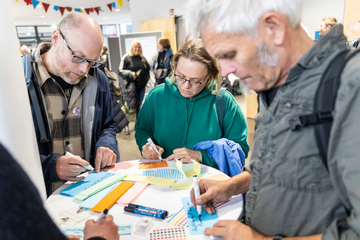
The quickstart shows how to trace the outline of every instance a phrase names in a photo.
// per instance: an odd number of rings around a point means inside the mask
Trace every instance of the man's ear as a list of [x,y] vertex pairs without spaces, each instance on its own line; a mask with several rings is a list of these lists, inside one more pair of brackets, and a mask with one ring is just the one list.
[[54,31],[51,36],[51,41],[53,46],[56,46],[59,42],[60,39],[61,41],[61,38],[59,30],[58,29]]
[[287,28],[289,24],[287,19],[282,15],[278,13],[274,12],[266,12],[259,20],[259,28],[258,26],[259,35],[263,40],[264,41],[271,45],[278,46],[279,46],[283,45],[285,37],[286,28]]

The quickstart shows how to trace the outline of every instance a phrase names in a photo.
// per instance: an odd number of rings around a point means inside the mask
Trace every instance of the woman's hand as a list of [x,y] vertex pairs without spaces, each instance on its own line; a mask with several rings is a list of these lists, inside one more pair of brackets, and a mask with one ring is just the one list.
[[174,149],[173,154],[166,158],[166,160],[171,160],[176,158],[177,159],[184,163],[186,162],[191,163],[192,163],[191,159],[201,163],[202,159],[202,156],[200,151],[196,151],[188,149],[184,147],[185,148],[182,148]]
[[[159,156],[153,149],[150,145],[151,144],[147,143],[142,147],[142,155],[144,158],[145,159],[159,159]],[[159,146],[154,144],[161,156],[164,152],[164,149]]]

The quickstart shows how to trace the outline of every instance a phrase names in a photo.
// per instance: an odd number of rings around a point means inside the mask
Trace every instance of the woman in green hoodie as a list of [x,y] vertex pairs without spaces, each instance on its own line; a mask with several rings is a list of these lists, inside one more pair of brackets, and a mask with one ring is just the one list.
[[221,84],[219,76],[219,70],[217,61],[208,54],[200,39],[196,45],[193,41],[187,41],[175,55],[172,62],[172,67],[173,71],[171,76],[167,78],[165,83],[154,88],[148,95],[138,116],[135,136],[137,144],[145,159],[158,159],[159,155],[155,152],[147,142],[147,138],[151,138],[162,157],[168,160],[176,158],[184,162],[189,162],[193,159],[206,165],[218,168],[216,161],[210,158],[205,150],[191,150],[194,145],[200,142],[225,138],[239,144],[247,157],[249,148],[247,141],[247,128],[245,119],[239,106],[232,95],[226,90],[225,97],[226,101],[225,114],[223,121],[223,133],[218,119],[215,102],[216,96]]

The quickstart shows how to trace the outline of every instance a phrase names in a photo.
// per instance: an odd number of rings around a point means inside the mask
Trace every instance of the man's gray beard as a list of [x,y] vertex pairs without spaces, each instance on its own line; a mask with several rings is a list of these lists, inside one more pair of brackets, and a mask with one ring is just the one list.
[[[71,85],[75,85],[80,82],[80,80],[83,78],[79,78],[79,80],[78,80],[74,83],[72,82],[70,78],[67,77],[63,74],[62,73],[61,69],[59,72],[60,72],[60,76],[59,77],[61,78],[67,83]],[[56,66],[62,68],[62,64],[60,62],[59,57],[55,57],[54,61]]]
[[273,52],[262,42],[260,42],[257,47],[257,57],[260,63],[266,65],[270,67],[274,67],[277,65],[278,61],[278,54]]

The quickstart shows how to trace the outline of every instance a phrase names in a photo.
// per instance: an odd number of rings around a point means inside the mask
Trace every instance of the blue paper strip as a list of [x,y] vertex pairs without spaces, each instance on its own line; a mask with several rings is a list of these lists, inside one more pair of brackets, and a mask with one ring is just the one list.
[[209,214],[203,209],[202,208],[201,217],[198,216],[197,210],[192,207],[191,199],[188,197],[186,198],[182,198],[182,201],[186,215],[187,215],[187,221],[191,236],[192,235],[196,235],[203,234],[205,229],[208,227],[213,227],[214,224],[219,221],[218,217],[217,213],[216,213],[212,215]]
[[[84,227],[66,227],[61,230],[62,231],[64,235],[73,235],[77,236],[84,237]],[[121,235],[130,235],[132,231],[132,224],[128,224],[130,225],[118,225],[118,234]]]

